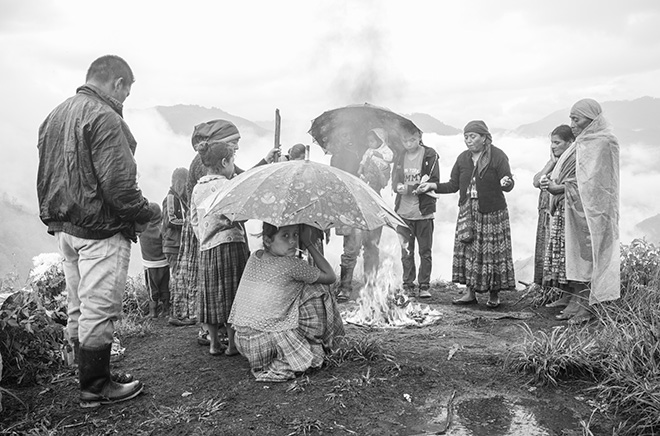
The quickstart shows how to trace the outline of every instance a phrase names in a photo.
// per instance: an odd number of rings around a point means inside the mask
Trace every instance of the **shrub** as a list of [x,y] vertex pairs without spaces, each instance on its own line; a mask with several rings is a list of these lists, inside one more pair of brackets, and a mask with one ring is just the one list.
[[660,273],[660,249],[653,244],[648,242],[644,239],[634,239],[630,245],[621,245],[621,287],[624,292],[632,285],[647,285],[653,282],[658,282],[658,277]]
[[63,325],[57,323],[51,318],[48,310],[43,306],[40,296],[31,290],[23,290],[15,293],[6,300],[0,312],[0,351],[3,361],[3,383],[10,384],[32,384],[40,381],[63,363],[62,350],[64,343]]
[[660,252],[654,245],[642,239],[636,239],[630,245],[621,247],[621,299],[594,307],[599,325],[594,327],[568,328],[557,328],[549,335],[544,332],[533,332],[526,326],[524,341],[510,356],[507,361],[510,366],[520,371],[531,373],[533,382],[544,384],[555,384],[558,380],[576,378],[596,380],[597,384],[591,389],[607,407],[606,411],[623,420],[617,429],[617,434],[643,435],[660,433],[660,311],[659,268]]

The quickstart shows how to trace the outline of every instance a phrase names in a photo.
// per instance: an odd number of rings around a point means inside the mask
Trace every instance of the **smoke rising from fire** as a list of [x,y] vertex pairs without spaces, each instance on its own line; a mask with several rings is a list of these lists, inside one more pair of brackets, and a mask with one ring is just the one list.
[[374,0],[364,2],[354,2],[329,10],[322,20],[328,24],[328,29],[319,43],[318,55],[314,63],[317,68],[323,69],[325,65],[332,65],[336,73],[330,83],[329,97],[333,99],[336,106],[359,103],[386,102],[387,105],[395,105],[406,92],[407,84],[401,71],[403,66],[397,65],[392,56],[392,46],[391,35],[383,25],[386,11]]

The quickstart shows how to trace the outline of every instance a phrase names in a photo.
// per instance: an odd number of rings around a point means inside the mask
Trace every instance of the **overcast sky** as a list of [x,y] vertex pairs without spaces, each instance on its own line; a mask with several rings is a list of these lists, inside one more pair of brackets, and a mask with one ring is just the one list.
[[402,113],[425,112],[460,129],[469,119],[482,118],[491,126],[510,128],[534,121],[585,96],[603,100],[628,100],[647,95],[660,98],[660,2],[655,0],[597,1],[514,1],[508,0],[436,1],[137,1],[115,0],[111,2],[11,0],[0,0],[0,89],[2,93],[2,123],[23,123],[32,135],[47,112],[81,85],[90,62],[102,54],[116,54],[125,58],[133,68],[137,80],[126,106],[136,108],[183,103],[214,107],[253,120],[272,120],[275,107],[279,107],[284,119],[311,120],[325,110],[342,105],[368,101]]

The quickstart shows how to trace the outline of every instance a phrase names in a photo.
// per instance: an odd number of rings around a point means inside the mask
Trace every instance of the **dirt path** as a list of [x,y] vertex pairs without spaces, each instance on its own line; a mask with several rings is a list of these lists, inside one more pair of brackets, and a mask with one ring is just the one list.
[[[532,310],[523,302],[514,306],[521,293],[503,293],[503,305],[495,310],[487,310],[484,305],[464,307],[451,306],[450,301],[458,296],[458,291],[435,287],[429,304],[443,313],[441,322],[422,328],[376,329],[347,325],[347,335],[354,338],[367,337],[379,340],[392,358],[369,363],[349,361],[282,384],[258,384],[253,380],[246,360],[241,357],[211,357],[207,348],[196,343],[197,327],[171,327],[162,320],[155,321],[155,335],[125,341],[126,355],[115,367],[132,373],[146,384],[145,393],[135,400],[91,411],[80,410],[77,405],[77,382],[73,376],[64,376],[49,386],[19,392],[20,396],[43,415],[51,428],[57,425],[57,435],[105,434],[138,435],[304,435],[411,435],[434,434],[490,436],[505,435],[581,435],[580,420],[588,421],[591,409],[580,386],[567,385],[560,388],[537,388],[524,385],[525,379],[505,369],[503,363],[510,349],[522,336],[521,324],[525,322],[535,330],[561,325],[553,319],[551,309]],[[452,422],[446,430],[448,411]]]

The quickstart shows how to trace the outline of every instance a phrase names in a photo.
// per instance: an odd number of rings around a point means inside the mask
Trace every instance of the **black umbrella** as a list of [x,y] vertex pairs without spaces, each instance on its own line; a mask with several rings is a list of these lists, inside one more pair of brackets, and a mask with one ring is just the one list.
[[403,151],[401,136],[403,131],[421,131],[412,121],[386,108],[365,103],[360,105],[351,105],[327,111],[312,121],[312,126],[308,132],[327,154],[335,154],[347,141],[351,142],[357,154],[361,155],[367,147],[366,142],[367,132],[375,128],[382,128],[388,133],[388,145],[396,152]]

